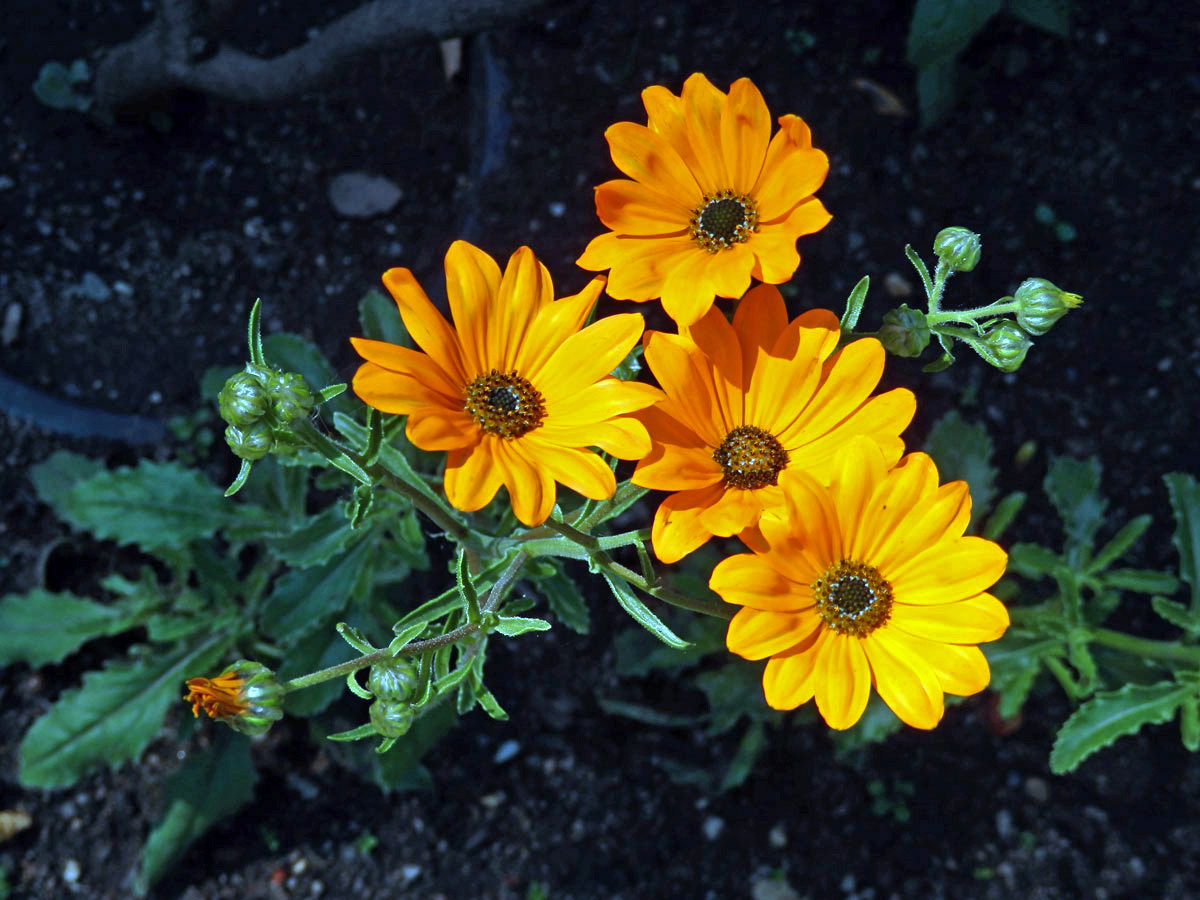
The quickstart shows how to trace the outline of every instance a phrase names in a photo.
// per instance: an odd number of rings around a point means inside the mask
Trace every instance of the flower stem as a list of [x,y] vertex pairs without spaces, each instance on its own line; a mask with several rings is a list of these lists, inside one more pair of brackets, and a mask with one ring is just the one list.
[[1183,645],[1174,641],[1164,641],[1137,637],[1113,630],[1101,628],[1091,630],[1091,638],[1095,643],[1125,652],[1135,656],[1169,662],[1181,663],[1193,665],[1200,664],[1200,647]]
[[583,532],[563,522],[550,518],[544,523],[550,528],[580,546],[586,551],[591,562],[612,576],[619,578],[659,600],[690,611],[728,620],[737,612],[726,604],[693,597],[651,580],[612,559],[610,555],[600,547],[600,539]]

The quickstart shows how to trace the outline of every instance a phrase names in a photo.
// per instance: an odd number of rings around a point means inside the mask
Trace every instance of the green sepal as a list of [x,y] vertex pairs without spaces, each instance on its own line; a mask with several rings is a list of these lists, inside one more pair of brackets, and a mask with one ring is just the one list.
[[349,730],[332,734],[326,736],[327,740],[342,742],[349,741],[356,741],[375,736],[377,732],[375,728],[372,724],[368,723]]
[[215,735],[212,747],[192,753],[186,762],[167,782],[164,790],[166,811],[151,832],[141,854],[141,862],[133,883],[134,894],[144,897],[151,886],[184,855],[187,849],[216,823],[236,812],[252,800],[257,776],[250,753],[250,742],[245,736],[223,729]]
[[357,672],[349,672],[346,677],[346,684],[348,689],[357,696],[365,700],[373,700],[374,696],[370,691],[362,687],[357,678]]
[[1080,706],[1068,719],[1059,731],[1050,758],[1051,772],[1061,775],[1072,771],[1087,757],[1124,736],[1135,733],[1147,724],[1161,724],[1173,718],[1178,708],[1193,691],[1193,687],[1170,681],[1147,685],[1129,684],[1115,691],[1100,693]]
[[550,622],[540,618],[530,618],[515,616],[499,616],[494,630],[507,637],[514,637],[530,631],[545,631],[551,628]]
[[125,658],[112,661],[102,670],[85,673],[82,686],[67,691],[32,725],[19,746],[19,779],[24,786],[49,788],[69,786],[101,762],[113,767],[138,756],[158,733],[168,708],[180,700],[184,680],[213,667],[237,638],[235,633],[213,637],[196,647],[184,647],[150,656],[148,648],[134,648]]
[[604,578],[621,607],[640,625],[665,644],[676,649],[683,649],[691,646],[690,642],[683,640],[662,622],[633,591],[626,583],[614,579],[606,573],[602,573]]
[[841,320],[840,325],[843,332],[852,331],[857,326],[869,288],[870,276],[863,276],[852,290],[846,301],[846,307]]
[[337,634],[353,648],[361,653],[365,655],[375,652],[378,648],[374,647],[359,630],[345,622],[339,622],[336,626]]
[[335,398],[340,396],[346,392],[348,386],[344,383],[338,383],[326,387],[318,391],[317,396],[317,400],[318,404],[324,404]]
[[404,648],[427,629],[427,621],[419,621],[410,625],[397,633],[396,636],[389,645],[388,649],[394,655],[398,655]]
[[248,350],[251,363],[262,368],[267,366],[264,353],[261,331],[262,302],[260,297],[255,299],[248,318],[247,333]]
[[904,250],[906,256],[916,271],[921,281],[927,297],[933,298],[933,283],[928,268],[920,256],[911,245],[906,244]]

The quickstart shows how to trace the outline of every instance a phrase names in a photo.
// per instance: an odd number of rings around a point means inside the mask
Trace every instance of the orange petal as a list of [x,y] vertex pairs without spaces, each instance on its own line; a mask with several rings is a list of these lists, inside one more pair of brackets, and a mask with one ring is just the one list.
[[411,349],[385,342],[361,338],[350,338],[352,346],[364,359],[392,372],[415,379],[426,386],[428,392],[436,392],[448,398],[462,396],[462,384],[454,382],[451,378],[431,356]]
[[501,361],[490,358],[488,341],[494,302],[501,280],[500,269],[493,259],[481,250],[464,241],[458,240],[451,245],[445,257],[446,286],[451,313],[461,342],[464,368],[470,379],[499,365]]
[[727,487],[719,498],[701,513],[701,524],[715,536],[730,537],[757,523],[761,516],[763,507],[758,491]]
[[700,513],[718,499],[723,489],[720,484],[709,488],[677,492],[670,495],[659,506],[652,525],[652,545],[658,559],[665,563],[676,562],[708,541],[712,534],[705,529],[700,520]]
[[531,379],[536,379],[551,356],[567,338],[576,333],[584,326],[598,299],[606,281],[605,276],[596,276],[580,293],[543,305],[529,327],[519,353],[517,369]]
[[494,301],[490,305],[486,357],[488,364],[502,372],[518,371],[529,379],[531,372],[523,359],[526,347],[532,345],[530,331],[539,311],[553,301],[553,286],[549,272],[528,247],[522,247],[513,253],[504,270]]
[[725,385],[717,385],[721,375],[713,371],[706,356],[688,338],[651,331],[644,339],[645,360],[669,399],[656,408],[660,414],[671,416],[715,450],[740,420],[729,419],[721,399],[732,393]]
[[406,329],[416,344],[420,347],[454,380],[465,385],[469,380],[464,369],[458,336],[430,301],[410,270],[402,268],[394,268],[386,271],[381,279],[396,302]]
[[606,291],[612,297],[625,300],[644,301],[660,298],[665,279],[681,261],[698,251],[698,245],[689,236],[673,237],[626,237],[610,232],[593,239],[577,263],[583,268],[593,270],[611,268]]
[[779,436],[786,447],[800,447],[829,432],[858,408],[877,385],[883,370],[885,353],[881,345],[873,339],[862,339],[849,344],[834,356],[826,367],[825,376],[795,425]]
[[720,142],[722,109],[725,105],[726,95],[718,89],[701,73],[694,73],[684,83],[681,95],[685,118],[685,130],[695,161],[692,171],[703,193],[709,195],[728,188],[731,183],[721,151]]
[[868,439],[877,445],[887,465],[893,465],[901,456],[904,449],[904,442],[899,436],[911,421],[916,409],[915,396],[907,389],[898,388],[871,398],[832,430],[805,443],[796,449],[794,461],[822,480],[827,480],[829,474],[849,442],[859,437]]
[[989,593],[982,593],[973,597],[945,604],[913,606],[900,601],[893,604],[891,625],[907,633],[932,641],[957,644],[973,644],[995,640],[1001,637],[1010,624],[1009,614],[1003,604]]
[[518,441],[506,441],[495,439],[493,452],[497,467],[508,490],[514,514],[518,520],[528,527],[535,527],[543,523],[553,510],[556,498],[556,483],[549,471],[527,455],[526,448]]
[[537,375],[537,386],[541,389],[548,408],[566,401],[606,376],[622,362],[642,336],[645,321],[640,314],[630,313],[604,317],[564,340]]
[[424,407],[453,408],[444,398],[410,375],[395,373],[368,362],[359,367],[352,381],[353,392],[366,404],[387,413],[406,415]]
[[725,166],[730,178],[729,189],[749,195],[759,178],[770,139],[771,121],[767,106],[757,87],[747,78],[740,78],[731,85],[728,96],[723,106],[720,126],[721,144],[724,155]]
[[473,446],[480,441],[481,431],[469,415],[460,411],[426,406],[410,412],[406,425],[405,433],[412,444],[425,451],[447,451]]
[[600,456],[590,451],[554,445],[537,439],[537,432],[519,441],[520,451],[532,465],[542,470],[548,477],[585,497],[592,499],[606,499],[614,495],[616,484],[613,472]]
[[814,697],[816,684],[817,662],[824,646],[833,634],[828,630],[817,629],[806,641],[784,654],[772,658],[766,665],[763,676],[764,695],[768,705],[775,709],[784,710],[794,709]]
[[695,171],[698,164],[687,138],[686,120],[682,99],[661,86],[651,86],[643,90],[641,97],[647,113],[648,127],[662,135],[677,152],[691,171]]
[[680,156],[663,136],[644,126],[629,122],[620,122],[609,127],[605,133],[614,162],[620,170],[635,181],[674,198],[685,208],[694,209],[703,202],[703,193],[692,172]]
[[729,624],[725,643],[731,652],[750,660],[762,659],[788,649],[804,641],[820,626],[821,620],[813,611],[790,613],[766,611],[745,607],[737,612]]
[[855,724],[861,717],[869,698],[871,685],[871,670],[860,639],[833,633],[823,644],[817,657],[815,681],[815,694],[818,710],[829,726],[837,730],[844,730]]
[[627,179],[619,179],[603,183],[594,190],[597,215],[605,226],[620,234],[643,236],[683,234],[687,232],[693,209],[680,202],[676,197]]
[[772,221],[786,214],[805,198],[813,194],[825,180],[829,167],[828,158],[823,152],[812,148],[810,131],[801,118],[791,115],[785,115],[779,119],[780,129],[770,141],[758,180],[751,192],[758,204],[761,221]]
[[444,487],[449,501],[455,508],[468,512],[475,511],[484,507],[490,502],[503,482],[494,454],[494,449],[499,442],[497,438],[484,434],[480,444],[471,448],[451,451],[447,457],[444,479]]
[[712,457],[711,449],[702,444],[695,446],[684,446],[655,442],[654,434],[651,430],[652,451],[640,460],[631,481],[636,485],[662,491],[676,491],[702,488],[719,483],[723,478],[723,471]]
[[545,441],[566,447],[596,447],[620,459],[631,460],[642,460],[651,450],[651,441],[643,423],[632,417],[619,417],[583,425],[564,427],[548,425],[539,430],[539,436]]
[[[772,284],[760,284],[750,289],[737,304],[732,324],[740,346],[744,370],[748,372],[757,358],[759,350],[771,350],[782,332],[787,328],[788,324],[786,305],[778,289]],[[748,385],[751,379],[744,374],[742,385]]]
[[937,725],[944,713],[944,699],[940,681],[934,668],[922,659],[915,647],[906,640],[903,635],[885,626],[872,633],[863,643],[871,666],[877,692],[897,716],[912,727],[930,729]]

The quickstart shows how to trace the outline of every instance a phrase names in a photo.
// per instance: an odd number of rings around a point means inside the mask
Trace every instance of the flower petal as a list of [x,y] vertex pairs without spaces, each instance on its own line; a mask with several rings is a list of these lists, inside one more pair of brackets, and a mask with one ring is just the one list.
[[815,680],[815,694],[818,710],[831,728],[843,731],[855,724],[861,717],[870,695],[871,671],[860,639],[832,632],[824,642],[817,657]]
[[709,587],[727,602],[759,610],[781,612],[795,612],[813,607],[812,592],[787,578],[759,554],[738,554],[724,559],[715,566],[709,580]]
[[465,383],[499,365],[499,361],[489,358],[489,332],[492,327],[491,317],[501,278],[500,269],[493,259],[481,250],[464,241],[458,240],[451,245],[445,257],[446,286],[451,313],[462,348],[463,366],[467,376]]
[[616,485],[614,473],[599,455],[591,451],[554,445],[538,439],[536,433],[520,441],[522,452],[551,479],[585,497],[598,500],[613,497]]
[[935,671],[943,692],[959,696],[969,696],[986,688],[990,680],[990,669],[986,656],[977,646],[950,644],[924,640],[910,635],[904,639],[924,661]]
[[606,316],[567,338],[560,344],[538,374],[538,385],[546,401],[547,409],[568,400],[590,385],[605,377],[622,362],[632,348],[642,337],[644,321],[640,314],[629,313]]
[[770,141],[771,121],[767,106],[758,88],[747,78],[740,78],[732,84],[722,110],[720,133],[726,168],[730,178],[728,188],[742,194],[749,194],[758,180]]
[[831,221],[832,217],[818,199],[812,198],[795,207],[784,220],[778,223],[761,223],[758,231],[747,244],[754,253],[756,261],[752,276],[765,282],[777,284],[787,282],[799,266],[801,258],[796,248],[796,242],[802,236],[815,233]]
[[956,644],[973,644],[995,640],[1001,637],[1010,624],[1009,612],[1000,601],[990,594],[983,593],[959,601],[936,605],[916,606],[897,601],[893,606],[890,625],[907,633],[932,641]]
[[727,646],[730,651],[746,659],[755,660],[766,658],[803,642],[822,624],[818,615],[810,610],[793,613],[766,611],[745,607],[737,612],[729,624],[726,639]]
[[405,328],[414,341],[451,379],[460,384],[465,384],[469,381],[463,364],[461,346],[457,334],[430,301],[410,270],[403,268],[393,268],[386,271],[381,279],[397,304]]
[[429,388],[425,383],[410,375],[397,373],[368,362],[359,367],[352,381],[352,387],[356,395],[366,404],[386,413],[405,415],[426,406],[448,409],[454,408],[444,396]]
[[758,203],[761,221],[772,221],[788,213],[805,198],[812,195],[824,181],[829,169],[828,157],[822,151],[812,148],[810,131],[802,119],[793,115],[786,115],[779,118],[780,129],[770,141],[758,180],[751,193]]
[[522,247],[513,253],[503,273],[491,307],[487,339],[486,364],[502,372],[518,371],[527,378],[531,377],[531,369],[524,359],[528,350],[535,353],[540,349],[533,345],[531,330],[536,317],[544,306],[551,305],[554,295],[550,273],[528,247]]
[[763,674],[764,697],[770,707],[781,710],[791,710],[813,698],[816,686],[817,663],[824,645],[830,639],[832,632],[818,629],[803,643],[784,654],[776,656],[769,660]]
[[457,509],[468,512],[479,510],[490,502],[503,482],[494,454],[494,449],[501,441],[489,435],[484,435],[479,445],[464,449],[450,451],[447,458],[444,479],[444,488],[449,502]]
[[652,545],[657,558],[664,563],[675,563],[708,541],[712,535],[702,524],[700,518],[701,512],[718,499],[722,491],[720,484],[707,488],[679,492],[669,495],[659,506],[652,525]]
[[703,194],[710,195],[729,188],[731,182],[720,147],[721,119],[727,96],[718,89],[701,73],[693,73],[684,83],[681,96],[685,117],[685,127],[689,145],[695,158],[692,170]]
[[877,692],[900,719],[914,728],[930,729],[936,726],[944,714],[944,699],[940,681],[934,668],[923,660],[913,644],[908,643],[904,636],[885,626],[871,634],[863,642],[871,667]]
[[483,433],[469,415],[463,412],[427,405],[412,410],[406,423],[405,433],[411,443],[422,450],[431,451],[444,451],[465,448],[478,444]]
[[514,514],[518,520],[528,527],[535,527],[543,523],[552,512],[556,499],[556,483],[548,469],[532,458],[528,448],[521,441],[508,441],[496,439],[492,450],[498,470],[508,490]]
[[580,293],[543,305],[530,325],[520,351],[518,370],[531,381],[538,380],[544,366],[563,341],[583,328],[603,290],[606,280],[604,276],[596,276]]
[[968,536],[938,543],[913,557],[897,564],[884,574],[892,584],[898,602],[916,605],[935,605],[953,602],[982,593],[994,584],[1004,573],[1007,563],[1007,554],[995,543],[980,537]]
[[628,237],[607,231],[593,239],[577,262],[581,268],[597,271],[611,268],[606,290],[612,298],[642,302],[659,298],[666,278],[680,262],[700,250],[696,242],[686,235],[675,237]]
[[703,202],[703,193],[693,172],[663,136],[644,126],[629,122],[619,122],[609,127],[605,133],[613,161],[619,169],[635,181],[674,198],[683,206],[690,209],[696,208]]
[[731,537],[756,524],[761,517],[763,508],[759,491],[726,487],[721,496],[700,514],[702,524],[714,536]]
[[610,229],[621,234],[643,236],[687,234],[693,211],[675,196],[663,193],[655,188],[624,179],[617,179],[598,185],[595,190],[595,202],[597,214],[603,224]]

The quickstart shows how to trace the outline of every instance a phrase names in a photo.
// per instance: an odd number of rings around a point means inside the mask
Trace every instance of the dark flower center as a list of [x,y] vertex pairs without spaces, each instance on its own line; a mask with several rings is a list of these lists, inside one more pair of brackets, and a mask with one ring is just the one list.
[[515,372],[505,373],[492,369],[489,373],[476,377],[467,387],[464,409],[485,432],[507,439],[518,438],[540,426],[545,414],[544,399],[530,382]]
[[711,196],[705,196],[703,204],[695,210],[689,224],[689,235],[710,252],[716,252],[748,239],[749,235],[758,230],[758,216],[756,206],[750,197],[726,190]]
[[856,561],[843,559],[829,567],[813,586],[817,612],[828,627],[841,634],[863,637],[885,624],[889,619],[893,601],[892,588],[875,567]]
[[713,459],[722,467],[727,485],[737,488],[752,490],[776,484],[779,474],[788,464],[788,453],[773,435],[754,426],[739,426],[728,433],[722,443],[713,453]]

